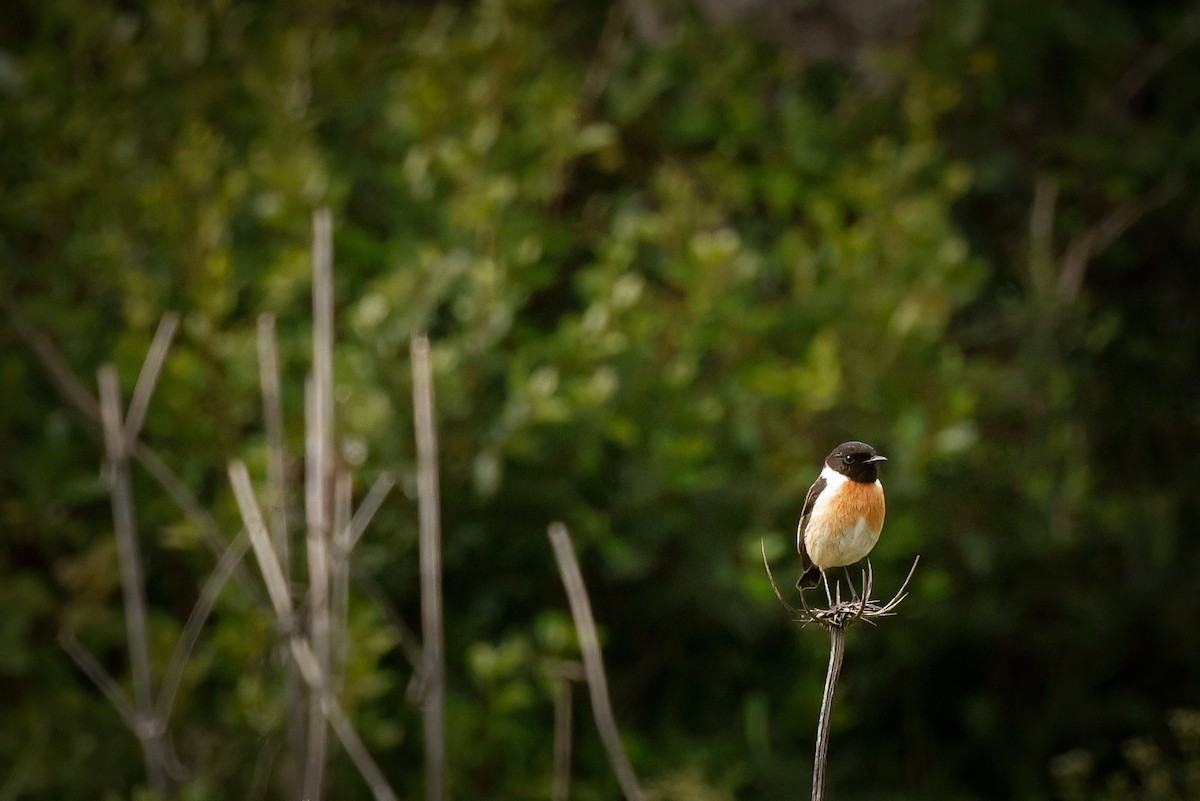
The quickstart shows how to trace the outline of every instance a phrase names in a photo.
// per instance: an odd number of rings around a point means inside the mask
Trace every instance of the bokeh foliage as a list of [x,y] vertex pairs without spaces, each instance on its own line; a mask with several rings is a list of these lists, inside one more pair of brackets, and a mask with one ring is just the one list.
[[[854,40],[817,60],[778,26],[716,18],[710,5],[660,2],[658,36],[633,11],[532,0],[417,4],[18,2],[0,36],[0,393],[0,711],[0,797],[127,797],[144,783],[137,743],[54,641],[71,627],[118,677],[127,676],[115,552],[96,430],[54,391],[17,327],[46,332],[86,382],[101,362],[115,361],[129,392],[160,313],[177,308],[184,317],[143,434],[233,537],[238,525],[223,466],[235,456],[266,470],[253,336],[260,311],[279,317],[292,470],[298,479],[309,338],[309,211],[327,203],[336,217],[337,415],[342,458],[359,472],[359,494],[380,468],[404,478],[354,557],[401,619],[418,620],[407,337],[420,328],[433,336],[442,453],[452,786],[455,797],[548,798],[552,715],[546,666],[577,651],[543,530],[555,518],[572,526],[601,623],[618,715],[635,764],[657,798],[788,798],[805,794],[826,641],[788,625],[760,569],[759,542],[783,565],[800,503],[825,451],[847,437],[866,438],[888,455],[889,524],[875,556],[877,581],[900,580],[914,552],[924,558],[900,620],[852,635],[834,725],[830,793],[843,798],[996,798],[1171,797],[1151,774],[1123,768],[1121,743],[1139,766],[1168,735],[1168,710],[1200,707],[1196,528],[1200,403],[1197,391],[1200,122],[1200,13],[1170,5],[929,0],[908,37]],[[271,620],[253,591],[229,586],[189,668],[171,731],[189,774],[180,798],[274,795],[285,710]],[[345,704],[402,797],[420,791],[420,719],[404,694],[412,672],[387,609],[355,592]],[[213,562],[197,530],[143,473],[135,483],[159,671]],[[578,696],[575,798],[612,798],[617,791]],[[340,798],[367,793],[340,755],[329,780]]]

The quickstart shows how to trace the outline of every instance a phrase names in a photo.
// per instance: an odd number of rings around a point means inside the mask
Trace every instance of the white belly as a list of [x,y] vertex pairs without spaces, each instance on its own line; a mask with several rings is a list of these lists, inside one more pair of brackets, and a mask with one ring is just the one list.
[[819,525],[819,518],[815,513],[804,536],[806,549],[813,563],[822,569],[853,564],[866,557],[878,541],[880,531],[871,529],[864,517],[859,517],[853,526],[841,532],[831,532]]

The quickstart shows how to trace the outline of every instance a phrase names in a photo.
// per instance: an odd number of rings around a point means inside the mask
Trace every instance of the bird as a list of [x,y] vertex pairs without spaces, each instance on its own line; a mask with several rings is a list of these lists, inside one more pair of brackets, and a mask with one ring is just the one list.
[[804,571],[796,585],[801,591],[819,586],[826,570],[853,564],[866,557],[878,541],[885,517],[885,500],[883,488],[878,476],[878,465],[888,460],[871,446],[861,441],[847,441],[834,448],[825,460],[822,471],[807,493],[797,529],[797,548]]

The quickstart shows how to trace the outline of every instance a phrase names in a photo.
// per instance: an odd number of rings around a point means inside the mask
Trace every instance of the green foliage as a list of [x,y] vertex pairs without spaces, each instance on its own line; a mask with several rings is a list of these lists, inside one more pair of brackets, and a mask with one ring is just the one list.
[[[290,475],[302,476],[303,386],[310,344],[309,212],[319,204],[334,209],[337,301],[336,410],[341,460],[357,470],[356,499],[381,468],[402,478],[354,556],[381,596],[353,591],[344,705],[402,797],[421,792],[420,714],[405,696],[413,672],[401,645],[418,613],[408,337],[422,328],[433,335],[444,510],[451,789],[454,797],[547,798],[552,767],[552,666],[578,657],[544,529],[555,518],[572,527],[601,626],[617,714],[634,762],[655,799],[783,798],[805,793],[826,642],[790,629],[761,572],[760,541],[784,575],[797,512],[822,455],[843,438],[867,438],[888,455],[889,523],[873,560],[882,591],[899,582],[915,552],[924,557],[901,619],[852,636],[832,734],[831,794],[847,798],[1072,798],[1066,749],[1110,760],[1116,744],[1152,730],[1167,709],[1196,706],[1195,581],[1200,406],[1194,393],[1197,307],[1197,14],[1164,6],[1141,13],[1104,0],[1073,4],[930,1],[911,42],[854,48],[824,63],[746,24],[713,22],[691,5],[660,3],[671,35],[650,45],[630,29],[600,41],[606,10],[527,0],[468,4],[90,3],[21,4],[0,39],[0,475],[0,696],[0,797],[126,797],[145,792],[138,743],[55,641],[70,628],[117,678],[128,682],[115,547],[96,426],[59,395],[29,346],[29,330],[45,332],[88,387],[100,362],[116,363],[127,398],[161,312],[177,308],[183,320],[142,434],[232,538],[240,526],[223,467],[238,457],[263,481],[266,459],[254,340],[259,312],[278,317]],[[277,795],[286,711],[275,631],[253,580],[227,586],[186,673],[170,729],[187,774],[178,797]],[[160,677],[213,559],[199,529],[135,466],[155,672]],[[1189,763],[1139,745],[1109,797],[1187,798]],[[612,798],[618,792],[577,686],[573,798]],[[339,798],[367,797],[348,760],[335,754],[329,783]]]

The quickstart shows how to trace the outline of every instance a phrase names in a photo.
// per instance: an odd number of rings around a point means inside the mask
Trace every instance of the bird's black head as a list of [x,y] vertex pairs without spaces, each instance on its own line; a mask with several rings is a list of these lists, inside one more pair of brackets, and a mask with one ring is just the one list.
[[873,447],[865,443],[857,441],[849,441],[840,445],[831,452],[825,462],[829,468],[846,476],[852,480],[864,483],[874,483],[878,477],[877,466],[879,462],[888,461],[886,457],[879,455]]

